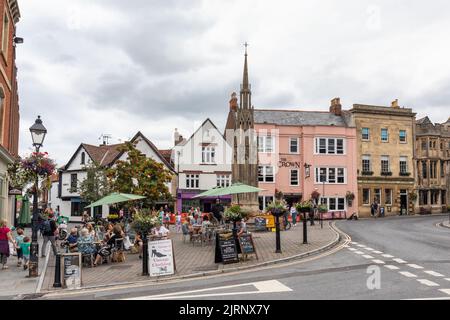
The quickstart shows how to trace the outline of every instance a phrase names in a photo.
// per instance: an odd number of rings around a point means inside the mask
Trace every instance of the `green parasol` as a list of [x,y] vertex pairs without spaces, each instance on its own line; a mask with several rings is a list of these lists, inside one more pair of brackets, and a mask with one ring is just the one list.
[[85,208],[89,208],[99,206],[112,204],[116,203],[129,201],[136,200],[145,199],[146,197],[138,195],[119,193],[113,193],[109,195],[85,207]]
[[238,196],[238,204],[239,202],[239,194],[248,193],[253,193],[263,191],[265,190],[252,186],[241,183],[235,183],[228,187],[226,187],[220,188],[216,187],[194,197],[218,196],[237,194]]

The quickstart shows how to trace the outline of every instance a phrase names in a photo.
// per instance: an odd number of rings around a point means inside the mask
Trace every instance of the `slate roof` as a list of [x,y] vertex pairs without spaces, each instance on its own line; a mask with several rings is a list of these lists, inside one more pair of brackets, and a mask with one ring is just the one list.
[[108,165],[112,163],[120,152],[119,152],[118,148],[124,144],[105,145],[97,146],[86,144],[83,143],[82,145],[92,159],[96,162],[103,166],[104,165]]
[[348,127],[349,125],[343,116],[338,116],[330,112],[310,111],[284,110],[270,110],[254,109],[254,122],[260,124],[268,123],[266,124],[286,125],[309,126],[331,126]]

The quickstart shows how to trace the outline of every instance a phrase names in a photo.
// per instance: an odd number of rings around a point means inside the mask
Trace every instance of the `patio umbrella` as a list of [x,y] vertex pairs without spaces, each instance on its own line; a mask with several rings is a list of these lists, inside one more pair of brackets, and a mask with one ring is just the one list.
[[[212,189],[208,191],[207,190],[208,194],[207,196],[219,196],[237,194],[238,203],[239,205],[239,194],[248,193],[253,193],[263,191],[265,190],[252,186],[241,183],[235,183],[228,187],[218,188],[217,187]],[[197,197],[201,195],[201,194],[197,196]]]
[[22,204],[19,217],[19,224],[29,224],[31,223],[30,206],[28,195],[25,195],[22,199]]
[[86,208],[90,208],[98,206],[106,205],[123,202],[142,199],[144,199],[147,197],[137,195],[120,193],[113,193],[85,207]]
[[214,196],[218,195],[214,193],[216,193],[220,190],[224,188],[222,187],[215,187],[211,189],[197,195],[191,198],[200,198]]

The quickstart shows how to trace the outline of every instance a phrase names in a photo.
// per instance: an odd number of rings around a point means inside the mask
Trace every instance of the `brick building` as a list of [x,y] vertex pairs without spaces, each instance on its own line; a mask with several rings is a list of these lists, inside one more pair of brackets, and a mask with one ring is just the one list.
[[16,58],[15,45],[16,25],[19,21],[20,17],[20,13],[17,0],[0,0],[0,11],[1,17],[0,32],[1,36],[0,43],[0,219],[6,219],[11,225],[13,222],[13,214],[14,196],[9,196],[9,187],[7,179],[7,165],[12,162],[18,154],[19,124],[19,103],[18,99]]
[[445,123],[439,124],[440,123],[433,124],[428,117],[416,121],[416,142],[415,140],[417,173],[416,177],[418,196],[416,209],[417,213],[439,213],[445,211],[448,204],[450,204],[450,194],[448,191],[450,187],[450,117]]

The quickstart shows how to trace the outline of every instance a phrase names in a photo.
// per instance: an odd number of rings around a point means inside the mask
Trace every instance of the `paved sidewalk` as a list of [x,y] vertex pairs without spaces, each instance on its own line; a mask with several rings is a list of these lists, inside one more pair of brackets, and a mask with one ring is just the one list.
[[444,227],[449,228],[450,228],[450,224],[449,220],[445,220],[447,221],[443,221],[441,225]]
[[[337,233],[325,222],[322,230],[319,223],[312,227],[308,225],[308,245],[302,245],[302,225],[300,224],[288,231],[281,232],[281,238],[282,254],[275,254],[275,232],[252,232],[259,260],[253,256],[249,256],[249,261],[226,265],[214,263],[215,245],[195,246],[188,242],[183,243],[181,234],[172,233],[172,238],[174,242],[174,252],[177,271],[175,277],[193,276],[207,272],[218,272],[222,270],[230,270],[240,267],[249,267],[310,252],[331,244],[336,240]],[[155,278],[141,276],[142,270],[142,263],[137,254],[126,254],[126,262],[99,265],[95,268],[83,268],[82,275],[83,287],[93,287],[143,281],[154,280]],[[55,258],[51,255],[41,292],[52,291],[53,287]]]
[[[18,261],[17,256],[10,255],[7,262],[8,269],[4,270],[0,270],[0,299],[10,299],[18,295],[25,294],[34,294],[36,291],[40,277],[34,278],[28,278],[29,271],[17,266]],[[39,274],[43,271],[45,259],[39,258]],[[41,250],[43,242],[42,236],[38,238],[39,244],[40,251]],[[25,229],[25,235],[31,237],[31,229]],[[17,236],[15,232],[13,232],[13,237]]]

